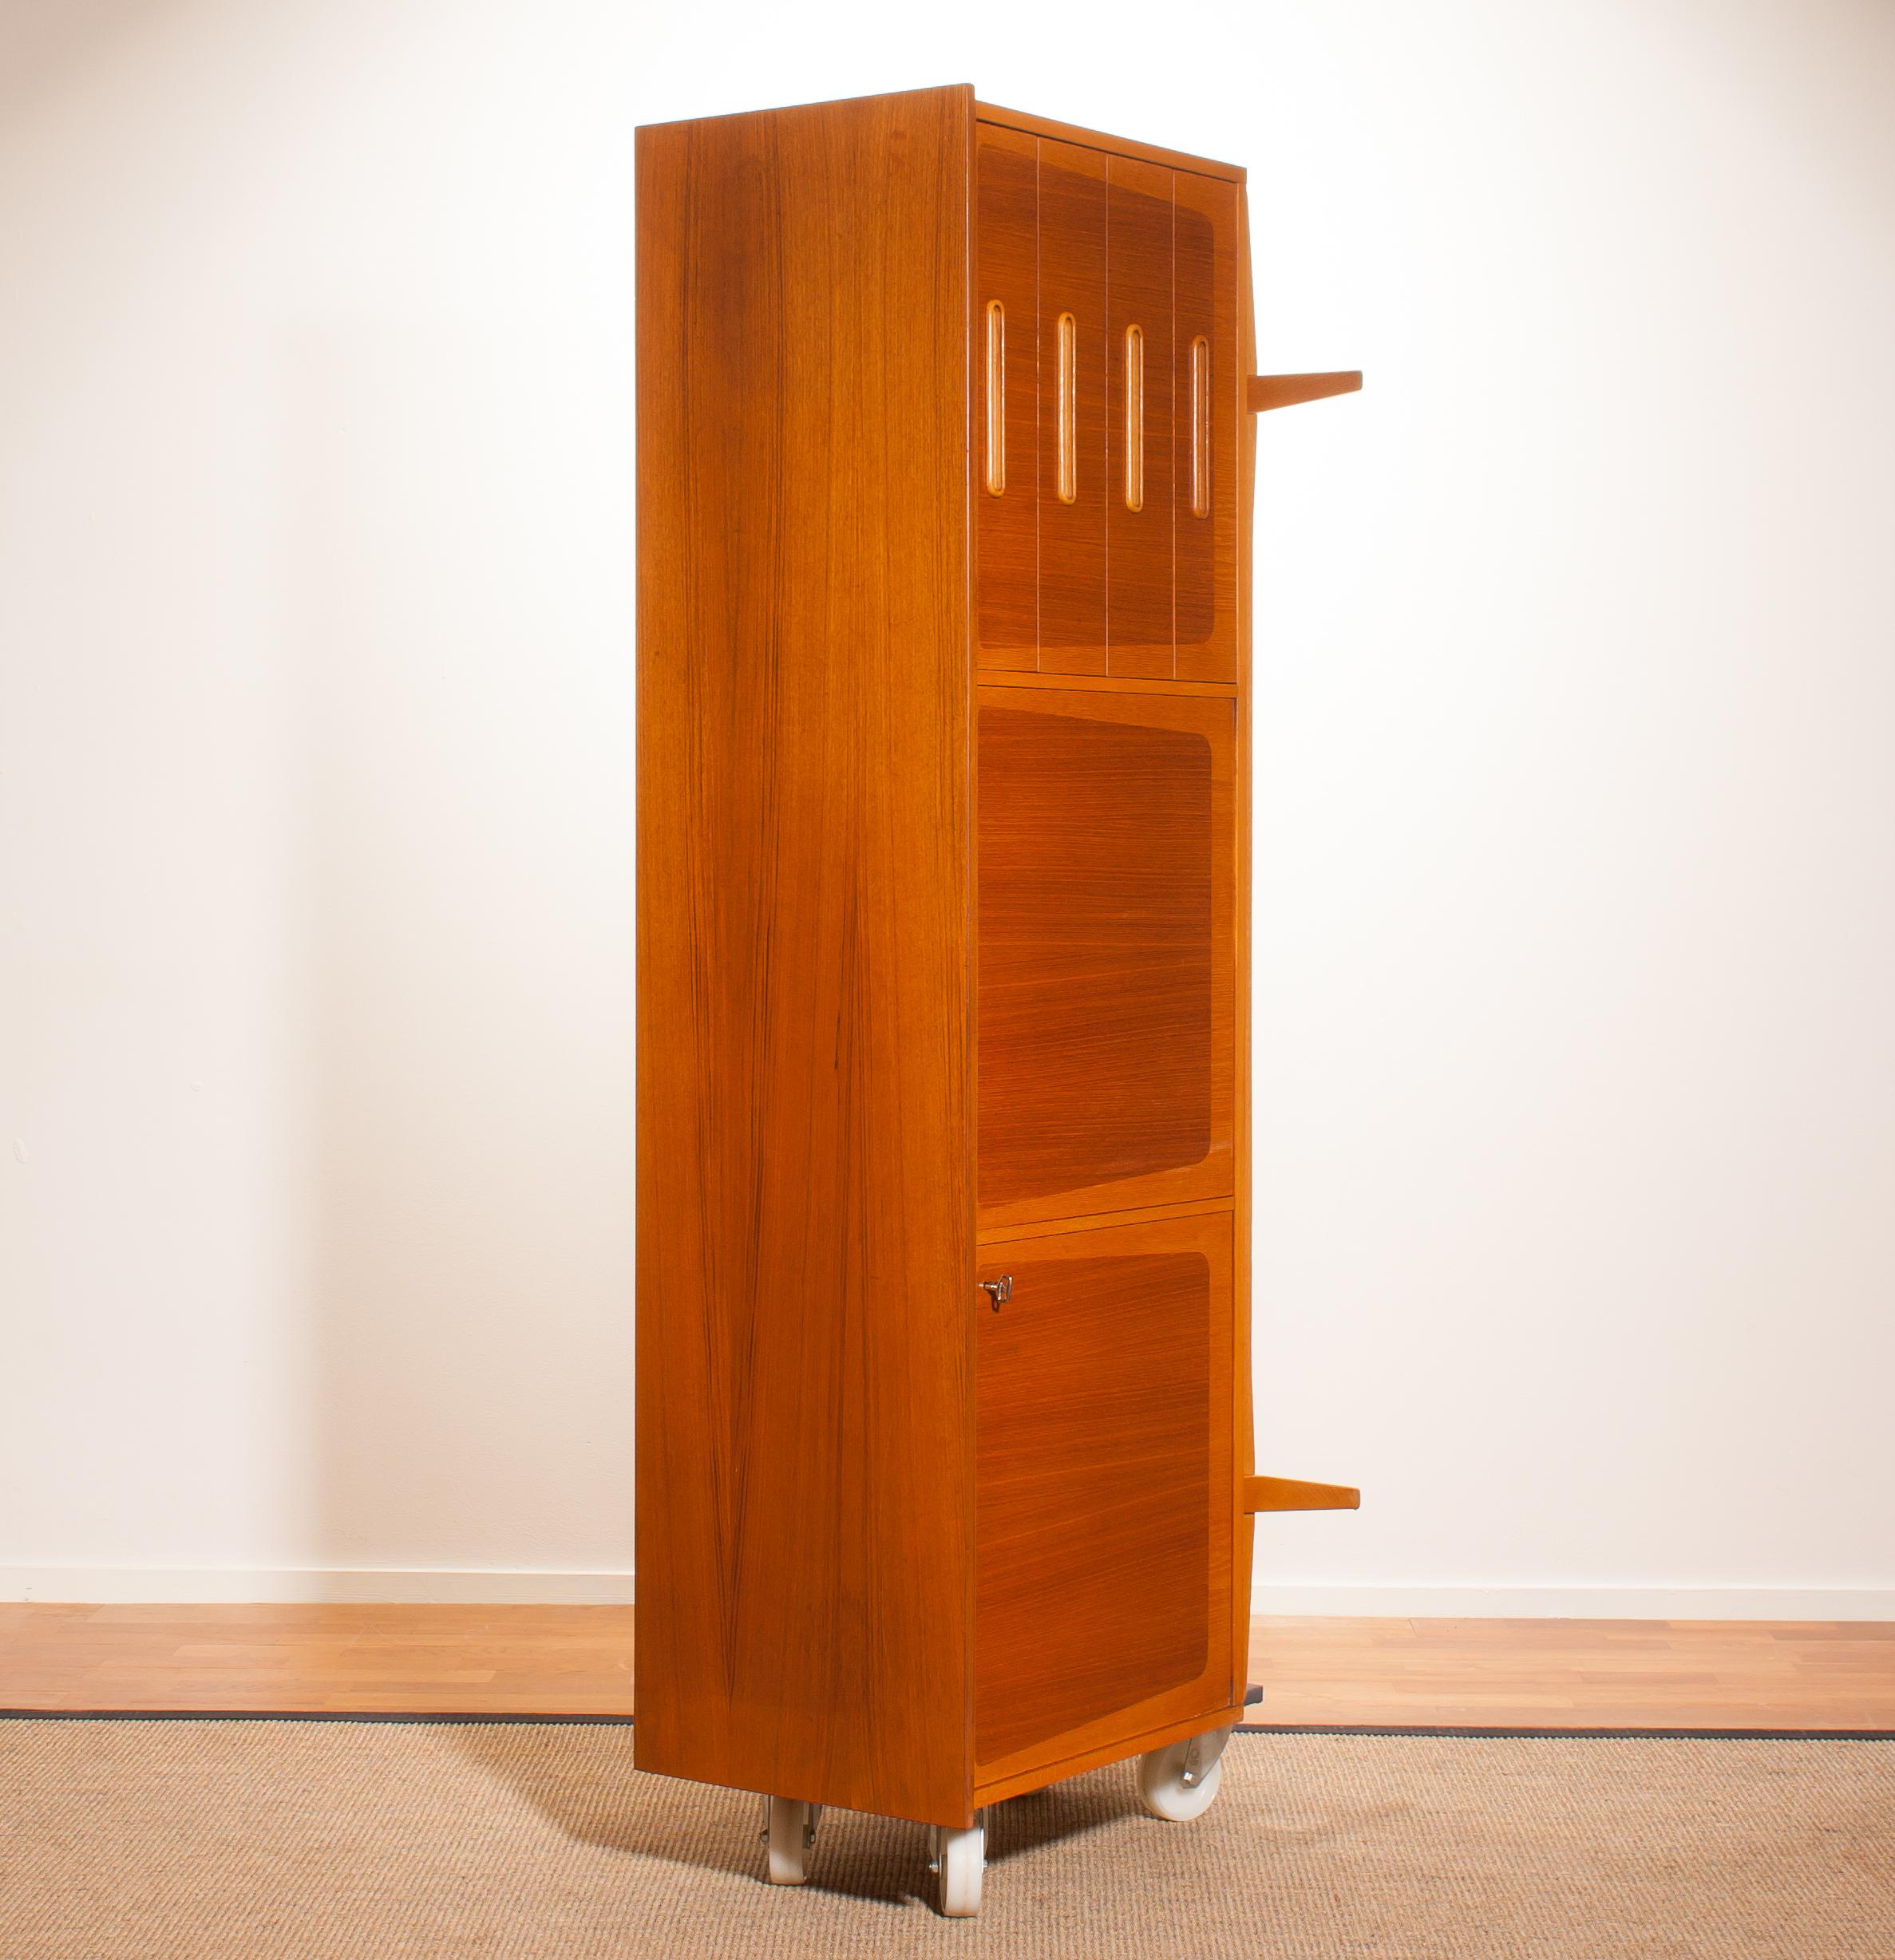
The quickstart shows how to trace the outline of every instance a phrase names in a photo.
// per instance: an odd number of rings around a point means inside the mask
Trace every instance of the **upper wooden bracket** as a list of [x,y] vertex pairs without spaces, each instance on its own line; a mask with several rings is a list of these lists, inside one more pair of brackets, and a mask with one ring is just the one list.
[[1261,1476],[1251,1476],[1242,1480],[1242,1510],[1251,1514],[1272,1511],[1359,1509],[1360,1493],[1356,1488]]
[[1336,372],[1248,377],[1246,385],[1246,405],[1250,412],[1258,413],[1359,390],[1363,384],[1361,371]]

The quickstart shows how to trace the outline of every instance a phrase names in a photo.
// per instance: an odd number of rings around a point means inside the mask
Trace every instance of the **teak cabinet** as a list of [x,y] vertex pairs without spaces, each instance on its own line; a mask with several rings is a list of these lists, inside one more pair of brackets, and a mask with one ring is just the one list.
[[[1243,172],[984,105],[957,87],[644,128],[639,132],[639,1207],[636,1760],[641,1768],[766,1793],[773,1876],[798,1876],[815,1804],[848,1805],[934,1825],[949,1911],[977,1904],[982,1808],[1103,1761],[1144,1753],[1148,1804],[1181,1815],[1216,1788],[1216,1751],[1244,1701],[1252,1478],[1248,1326],[1248,614],[1253,378]],[[1335,391],[1347,377],[1292,377],[1284,399]]]

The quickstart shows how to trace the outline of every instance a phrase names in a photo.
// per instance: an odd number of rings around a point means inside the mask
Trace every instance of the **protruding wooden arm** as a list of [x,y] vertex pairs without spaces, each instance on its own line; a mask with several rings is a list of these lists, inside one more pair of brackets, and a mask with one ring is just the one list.
[[1269,1476],[1253,1476],[1242,1480],[1242,1509],[1249,1513],[1331,1510],[1359,1509],[1360,1493],[1355,1488]]
[[1251,376],[1246,384],[1246,405],[1250,412],[1262,412],[1359,390],[1363,384],[1360,370],[1301,374]]

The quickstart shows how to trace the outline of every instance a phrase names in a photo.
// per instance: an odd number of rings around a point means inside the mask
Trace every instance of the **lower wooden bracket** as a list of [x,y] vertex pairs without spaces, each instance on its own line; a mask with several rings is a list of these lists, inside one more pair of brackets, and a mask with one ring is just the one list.
[[1241,1480],[1242,1510],[1249,1513],[1358,1509],[1361,1502],[1358,1488],[1254,1475]]

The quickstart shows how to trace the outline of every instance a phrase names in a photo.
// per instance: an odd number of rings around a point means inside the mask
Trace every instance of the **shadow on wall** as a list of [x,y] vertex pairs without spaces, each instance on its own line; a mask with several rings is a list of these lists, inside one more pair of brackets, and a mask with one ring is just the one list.
[[632,885],[631,642],[601,648],[596,614],[569,595],[611,567],[629,601],[630,500],[587,520],[547,492],[580,410],[627,429],[630,404],[579,403],[520,384],[563,358],[566,371],[603,372],[597,349],[580,361],[543,322],[482,336],[458,321],[429,333],[377,323],[302,326],[279,348],[283,551],[302,682],[299,720],[284,746],[302,773],[291,798],[307,935],[287,964],[306,988],[312,1424],[311,1559],[322,1567],[628,1571],[631,1561]]

